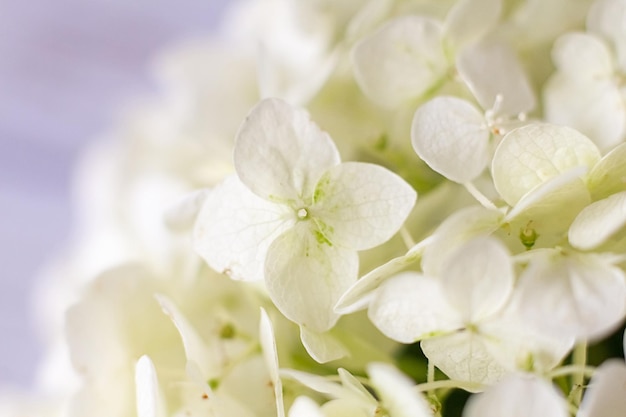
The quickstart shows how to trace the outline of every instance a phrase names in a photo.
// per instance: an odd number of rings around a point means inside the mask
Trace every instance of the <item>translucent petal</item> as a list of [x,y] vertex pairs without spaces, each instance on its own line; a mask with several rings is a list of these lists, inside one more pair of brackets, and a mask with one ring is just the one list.
[[592,377],[584,397],[577,417],[623,417],[626,413],[626,365],[623,360],[614,359],[610,359],[597,368]]
[[600,158],[600,154],[593,142],[580,133],[568,127],[545,124],[531,124],[514,130],[506,135],[496,150],[492,165],[492,174],[495,187],[505,201],[513,207],[525,194],[538,185],[543,183],[549,179],[578,166],[592,167]]
[[497,99],[501,100],[495,110],[496,115],[504,115],[511,116],[532,110],[535,106],[536,102],[532,87],[519,60],[513,51],[506,45],[493,41],[484,41],[464,49],[457,57],[456,64],[459,74],[484,109],[493,109]]
[[446,37],[452,44],[457,49],[470,43],[477,41],[490,31],[497,23],[500,17],[502,6],[502,0],[462,0],[455,3],[448,13],[444,24]]
[[500,211],[486,209],[481,206],[472,206],[460,210],[448,217],[435,231],[429,243],[424,250],[422,261],[422,269],[427,275],[434,276],[440,276],[443,263],[445,262],[452,251],[465,242],[478,235],[489,234],[498,229],[504,216]]
[[551,384],[535,376],[520,374],[513,374],[481,394],[471,397],[463,413],[463,417],[526,417],[530,416],[537,417],[569,417],[565,399]]
[[159,389],[156,371],[153,363],[148,356],[144,355],[139,358],[136,364],[135,369],[136,398],[137,414],[138,417],[165,417],[165,408],[164,401]]
[[261,308],[259,328],[259,337],[264,357],[274,390],[274,394],[276,402],[277,417],[285,417],[285,412],[284,407],[282,382],[280,378],[278,357],[274,332],[271,321],[265,309]]
[[369,417],[373,415],[377,407],[367,407],[363,404],[350,398],[351,399],[342,399],[332,400],[324,404],[322,408],[325,417],[343,417],[347,416],[362,417]]
[[612,194],[626,190],[626,162],[626,143],[622,143],[607,154],[595,165],[589,174],[588,179],[588,184],[592,197],[597,200],[607,197]]
[[391,21],[373,34],[357,43],[352,51],[352,59],[356,80],[363,91],[374,101],[386,107],[394,107],[402,103],[421,96],[443,78],[448,66],[442,44],[442,27],[439,21],[419,16],[404,16]]
[[469,323],[476,323],[486,317],[495,313],[504,305],[513,289],[514,275],[509,253],[505,246],[494,238],[484,236],[475,238],[460,246],[448,257],[448,261],[443,265],[440,279],[443,290],[450,306],[459,312],[464,322]]
[[391,415],[395,417],[429,417],[433,415],[429,405],[419,392],[416,391],[414,382],[400,371],[391,365],[384,363],[378,363],[374,362],[367,365],[367,373],[370,379],[371,384],[375,389],[385,410]]
[[488,337],[469,331],[461,331],[421,341],[421,347],[426,357],[439,369],[452,379],[482,384],[491,384],[502,378],[507,372],[485,346],[485,341]]
[[288,207],[263,200],[248,190],[236,176],[232,176],[216,187],[206,199],[195,224],[193,238],[194,249],[214,270],[227,274],[233,279],[250,281],[263,279],[263,270],[267,250],[274,239],[291,226],[295,217]]
[[462,327],[464,323],[452,307],[448,305],[439,282],[432,278],[424,276],[415,272],[404,272],[386,281],[376,292],[370,304],[368,315],[373,324],[386,336],[402,343],[412,343],[418,340],[437,334],[453,331]]
[[595,340],[604,336],[614,329],[626,314],[626,284],[624,274],[620,269],[611,264],[609,260],[594,254],[575,254],[565,255],[555,251],[536,255],[519,279],[519,286],[516,293],[520,311],[532,325],[541,330],[565,337],[574,337],[578,340]]
[[320,230],[329,241],[338,246],[358,250],[364,250],[380,245],[392,237],[401,227],[414,205],[417,195],[411,186],[394,173],[378,165],[355,162],[346,162],[330,169],[324,174],[315,188],[314,201],[310,214]]
[[472,104],[459,98],[442,96],[429,101],[420,107],[416,112],[412,121],[411,136],[413,147],[417,154],[434,170],[451,180],[460,183],[469,182],[482,173],[490,158],[489,149],[489,139],[490,135],[485,118]]
[[304,347],[312,358],[319,363],[326,363],[347,356],[349,352],[345,346],[328,332],[323,333],[315,332],[301,326],[300,329],[300,336]]
[[206,198],[211,191],[207,189],[201,189],[184,196],[180,200],[173,204],[164,212],[164,220],[168,227],[174,230],[186,230],[192,227],[199,212]]
[[609,77],[613,74],[613,63],[611,53],[606,44],[599,38],[591,34],[590,33],[568,33],[558,38],[554,45],[552,53],[552,57],[555,64],[560,71],[576,79],[605,79]]
[[334,382],[325,377],[293,369],[281,369],[281,374],[284,378],[288,378],[294,380],[315,391],[329,396],[333,398],[341,398],[346,396],[349,391],[344,387],[336,382]]
[[568,233],[568,237],[571,245],[582,250],[586,250],[593,249],[602,244],[614,234],[626,225],[626,191],[613,195],[607,198],[593,203],[581,211],[572,224]]
[[271,299],[286,317],[311,331],[323,332],[333,327],[339,316],[332,310],[339,298],[356,280],[358,272],[358,257],[356,252],[331,246],[308,221],[302,221],[274,241],[268,251],[265,269],[266,283]]
[[546,120],[552,123],[570,126],[591,138],[602,151],[607,151],[622,141],[626,133],[626,105],[618,88],[612,80],[604,79],[577,80],[557,72],[546,84],[544,91],[544,103]]
[[342,385],[358,398],[363,401],[375,406],[377,405],[377,401],[374,397],[363,385],[358,379],[349,372],[343,368],[339,368],[337,372],[340,378]]
[[278,99],[265,99],[257,104],[252,110],[241,127],[237,135],[234,152],[235,167],[241,181],[255,194],[271,201],[297,201],[313,194],[313,190],[323,172],[340,162],[340,156],[332,139],[315,124],[305,110],[293,107]]
[[211,378],[219,374],[219,367],[210,354],[211,352],[201,337],[183,314],[178,309],[170,299],[165,296],[156,294],[155,297],[159,303],[164,312],[172,321],[179,332],[182,339],[185,350],[186,359],[196,364],[205,378]]

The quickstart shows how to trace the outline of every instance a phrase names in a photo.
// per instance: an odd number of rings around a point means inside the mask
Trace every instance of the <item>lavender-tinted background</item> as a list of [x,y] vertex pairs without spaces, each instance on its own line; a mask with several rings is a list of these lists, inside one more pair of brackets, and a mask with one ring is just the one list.
[[117,110],[129,98],[148,94],[152,88],[148,71],[150,59],[162,48],[186,37],[206,34],[213,28],[228,0],[34,0],[0,0],[0,383],[28,387],[31,383],[41,352],[32,322],[31,292],[37,272],[67,241],[72,226],[71,179],[73,165],[82,148],[113,124]]

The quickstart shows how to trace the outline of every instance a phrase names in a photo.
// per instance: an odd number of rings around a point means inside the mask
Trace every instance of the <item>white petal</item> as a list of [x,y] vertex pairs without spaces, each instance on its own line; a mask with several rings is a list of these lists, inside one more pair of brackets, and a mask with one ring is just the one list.
[[312,358],[319,363],[324,363],[339,359],[348,355],[349,352],[345,346],[328,332],[321,333],[309,330],[307,328],[300,326],[300,336],[304,347]]
[[276,239],[268,250],[265,270],[266,282],[270,296],[281,312],[289,319],[316,332],[323,332],[331,328],[338,319],[338,315],[332,310],[339,298],[356,280],[358,272],[358,257],[356,252],[331,246],[308,221],[303,221]]
[[370,379],[371,384],[375,389],[381,400],[382,405],[389,414],[395,417],[428,417],[433,415],[429,405],[419,392],[416,391],[414,382],[409,378],[391,365],[383,363],[371,363],[367,365],[367,373]]
[[442,27],[439,21],[419,16],[403,16],[388,23],[372,35],[360,41],[352,50],[352,60],[354,67],[355,77],[361,88],[372,100],[384,106],[393,107],[420,96],[432,87],[444,77],[448,66],[442,44]]
[[488,210],[481,206],[472,206],[460,210],[448,217],[434,232],[431,240],[424,250],[422,261],[422,269],[427,275],[436,276],[440,276],[442,265],[447,259],[450,253],[463,243],[476,236],[485,234],[489,234],[498,229],[504,215],[500,212],[495,210]]
[[590,32],[594,32],[605,37],[614,43],[618,50],[624,47],[624,41],[626,34],[626,4],[621,0],[598,0],[593,3],[589,10],[587,17],[587,27]]
[[291,210],[285,206],[268,202],[251,193],[239,180],[236,176],[232,176],[216,187],[207,198],[199,215],[194,229],[193,242],[195,251],[216,271],[228,274],[234,279],[250,281],[263,279],[263,270],[267,249],[274,240],[278,236],[293,223]]
[[457,248],[448,258],[442,269],[441,276],[441,282],[444,293],[450,305],[458,311],[466,322],[475,323],[501,309],[508,298],[513,289],[514,275],[509,253],[505,246],[493,237],[477,237]]
[[378,165],[355,162],[347,162],[332,168],[323,175],[315,189],[313,206],[310,213],[320,230],[330,242],[341,247],[357,250],[364,250],[380,245],[392,237],[401,227],[414,205],[417,195],[411,186],[394,173]]
[[322,408],[325,417],[343,417],[347,416],[356,417],[369,417],[375,414],[376,407],[368,407],[360,402],[350,398],[348,399],[344,399],[332,400],[324,404]]
[[288,417],[325,417],[318,404],[310,398],[305,396],[297,396],[289,410]]
[[581,211],[572,224],[567,235],[572,246],[582,250],[587,250],[592,249],[602,244],[614,234],[626,225],[626,192],[622,192],[613,195],[607,198],[593,203]]
[[463,417],[530,417],[569,417],[566,402],[560,393],[549,383],[535,376],[519,374],[514,374],[481,394],[471,397],[463,413]]
[[513,51],[506,45],[492,41],[476,44],[464,49],[457,58],[456,63],[459,74],[484,109],[493,109],[497,99],[501,101],[495,110],[496,115],[506,115],[511,116],[532,110],[535,106],[536,102],[532,87],[519,60]]
[[584,397],[577,417],[623,417],[626,413],[626,365],[622,360],[614,359],[610,359],[597,368],[592,377]]
[[481,38],[491,30],[497,23],[500,17],[502,2],[501,0],[462,0],[455,3],[448,13],[444,24],[446,36],[446,40],[451,41],[454,47],[458,48],[474,42]]
[[588,180],[588,184],[591,194],[595,200],[605,198],[612,194],[626,190],[626,164],[623,162],[626,161],[626,143],[622,143],[607,154],[595,165],[589,174]]
[[315,391],[329,396],[333,398],[341,398],[346,396],[349,391],[344,387],[336,382],[334,382],[325,377],[293,369],[281,369],[281,374],[284,378],[288,378],[296,381]]
[[357,398],[362,401],[370,404],[376,407],[377,403],[376,398],[368,391],[358,379],[349,372],[343,368],[339,368],[337,372],[340,378],[342,384],[344,388],[348,389]]
[[274,390],[274,394],[276,402],[277,417],[284,417],[285,415],[283,396],[283,391],[282,382],[279,373],[279,364],[275,338],[271,321],[265,309],[261,308],[259,328],[259,337],[264,357]]
[[[491,384],[501,379],[508,372],[487,349],[485,343],[489,336],[482,336],[470,331],[461,331],[421,341],[421,347],[426,357],[439,369],[452,379],[480,384]],[[478,385],[475,389],[467,389],[474,392],[479,389]]]
[[554,62],[558,69],[569,76],[574,78],[589,79],[597,78],[598,79],[607,78],[611,76],[613,72],[613,65],[611,53],[606,44],[599,38],[591,34],[583,33],[567,33],[557,39],[553,47],[552,56]]
[[607,151],[622,141],[626,132],[626,106],[619,89],[611,79],[593,79],[585,80],[575,79],[560,73],[558,73],[548,80],[544,89],[544,104],[546,120],[552,123],[571,126],[589,137],[603,151]]
[[412,121],[411,136],[413,147],[416,152],[432,169],[453,181],[461,183],[468,182],[480,175],[489,162],[489,139],[490,135],[485,118],[472,104],[459,98],[442,96],[429,101],[420,107],[416,112]]
[[198,214],[206,198],[210,194],[210,190],[206,189],[201,189],[184,196],[178,201],[170,206],[164,213],[165,218],[164,221],[172,230],[185,230],[189,228],[193,225]]
[[302,198],[312,195],[314,187],[322,174],[329,168],[340,163],[340,156],[332,139],[315,124],[305,110],[293,107],[283,101],[276,99],[266,99],[257,104],[252,110],[241,127],[237,135],[234,152],[234,161],[236,170],[242,182],[255,194],[271,201],[297,201]]
[[504,200],[511,206],[515,205],[523,195],[538,185],[543,183],[549,179],[578,166],[592,167],[600,158],[599,151],[592,141],[578,132],[568,127],[545,124],[532,124],[513,130],[505,136],[495,152],[492,165],[492,174],[496,188]]
[[579,340],[594,340],[602,337],[614,329],[626,314],[626,285],[624,273],[601,256],[592,254],[575,254],[565,255],[555,251],[537,255],[520,277],[517,295],[521,312],[534,327],[566,337],[575,337]]
[[165,314],[167,314],[174,324],[179,332],[182,339],[185,350],[186,360],[196,364],[205,378],[212,378],[219,373],[218,366],[211,356],[211,352],[201,337],[183,314],[178,309],[170,299],[162,295],[154,295],[159,303]]
[[438,281],[414,272],[404,272],[388,280],[378,289],[373,298],[368,311],[368,315],[373,324],[386,336],[402,343],[411,343],[426,337],[455,330],[463,326],[463,322],[456,312],[448,304]]
[[165,417],[165,407],[162,396],[159,389],[158,381],[156,371],[153,363],[148,356],[144,355],[139,358],[136,364],[135,369],[136,396],[137,412],[137,417]]

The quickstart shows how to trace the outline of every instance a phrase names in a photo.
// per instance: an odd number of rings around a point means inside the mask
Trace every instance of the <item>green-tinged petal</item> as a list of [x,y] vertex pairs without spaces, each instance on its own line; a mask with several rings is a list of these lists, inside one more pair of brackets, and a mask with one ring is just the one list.
[[599,150],[591,140],[575,130],[568,127],[545,124],[532,124],[513,130],[505,136],[495,152],[492,165],[492,173],[495,187],[502,197],[509,205],[513,206],[527,193],[535,187],[560,174],[580,166],[593,167],[600,158]]
[[505,246],[494,238],[484,236],[475,238],[457,248],[443,265],[441,276],[441,284],[446,298],[451,306],[457,310],[465,322],[474,323],[500,310],[513,290],[514,277],[512,264],[509,253]]
[[383,363],[370,363],[367,367],[367,373],[373,386],[380,398],[382,405],[389,415],[395,417],[425,417],[434,416],[428,403],[420,393],[415,388],[415,383],[409,378],[391,365]]
[[322,333],[309,330],[305,327],[300,327],[300,334],[303,345],[311,357],[319,363],[324,363],[338,359],[347,356],[349,352],[345,346],[331,334],[327,332],[322,332]]
[[349,390],[344,387],[340,384],[332,381],[328,378],[321,376],[293,369],[281,369],[280,372],[282,377],[297,381],[303,385],[317,392],[328,396],[332,398],[342,398],[349,394]]
[[401,227],[415,204],[417,196],[412,187],[396,174],[378,165],[358,162],[347,162],[329,169],[321,178],[315,189],[313,198],[314,202],[310,213],[324,237],[333,244],[345,248],[360,250],[370,249],[383,243],[392,237]]
[[140,357],[136,364],[135,369],[136,397],[137,417],[165,417],[165,407],[164,400],[160,391],[156,371],[154,365],[147,355]]
[[227,274],[234,279],[250,281],[263,279],[263,271],[266,254],[271,242],[293,223],[295,217],[288,207],[266,201],[253,194],[233,175],[216,187],[207,198],[196,222],[193,238],[194,249],[214,270]]
[[462,319],[447,302],[439,282],[435,279],[427,277],[415,272],[404,272],[386,281],[376,292],[370,304],[368,315],[373,324],[384,334],[394,340],[404,343],[409,343],[441,333],[449,332],[463,327]]
[[356,252],[340,248],[326,240],[310,221],[302,221],[276,239],[269,248],[265,265],[266,284],[271,298],[280,311],[289,319],[314,332],[323,332],[333,327],[339,316],[332,310],[340,296],[356,281],[358,272],[358,257]]
[[617,193],[622,191],[626,191],[626,162],[626,143],[622,143],[607,154],[595,165],[589,174],[588,179],[588,186],[594,200],[605,198],[612,194]]
[[417,154],[434,170],[451,180],[460,183],[471,181],[481,174],[490,160],[489,141],[490,134],[484,115],[469,102],[455,97],[445,97],[441,96],[434,99],[421,106],[416,112],[412,121],[411,136],[413,147]]
[[463,413],[463,417],[530,417],[569,417],[566,402],[558,390],[549,383],[535,376],[523,374],[513,374],[483,393],[473,397],[469,401]]
[[421,96],[438,83],[445,75],[448,65],[443,49],[442,40],[443,32],[441,23],[430,18],[419,16],[407,16],[394,19],[376,32],[358,43],[352,50],[352,60],[354,67],[355,77],[361,88],[370,99],[386,107],[393,107]]
[[266,99],[257,104],[252,110],[241,127],[237,135],[234,152],[234,161],[237,174],[243,183],[254,193],[266,199],[283,202],[294,201],[312,195],[313,190],[321,175],[329,168],[340,163],[340,156],[332,139],[315,124],[305,110],[293,107],[280,99]]
[[[477,333],[466,330],[421,341],[421,348],[427,358],[451,379],[479,384],[491,384],[501,379],[508,372],[489,351],[485,345],[485,342],[489,336],[483,336]],[[476,390],[481,386],[477,385]]]
[[605,199],[593,203],[582,210],[575,219],[570,228],[568,233],[568,237],[571,245],[582,250],[586,250],[593,249],[603,243],[626,225],[626,191],[612,195]]

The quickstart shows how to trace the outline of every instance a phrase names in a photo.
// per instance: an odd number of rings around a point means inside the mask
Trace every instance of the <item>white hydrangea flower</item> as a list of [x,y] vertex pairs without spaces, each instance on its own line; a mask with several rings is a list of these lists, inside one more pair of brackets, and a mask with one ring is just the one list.
[[285,316],[311,332],[323,332],[333,327],[338,318],[332,309],[339,297],[356,279],[358,260],[356,251],[374,247],[386,241],[398,231],[414,204],[416,193],[401,178],[379,166],[353,162],[341,163],[333,141],[311,121],[307,113],[276,99],[263,100],[253,109],[238,134],[234,157],[238,178],[230,178],[214,190],[208,197],[198,219],[194,234],[195,248],[212,268],[241,280],[265,280],[271,298]]
[[479,237],[471,240],[452,252],[442,268],[440,276],[436,278],[412,272],[405,272],[385,282],[375,294],[368,311],[370,319],[383,333],[395,340],[406,343],[422,340],[422,348],[427,357],[451,378],[466,381],[481,383],[491,383],[501,378],[506,371],[488,350],[491,340],[499,336],[485,332],[484,324],[496,319],[513,291],[514,274],[508,251],[501,243],[491,237]]

